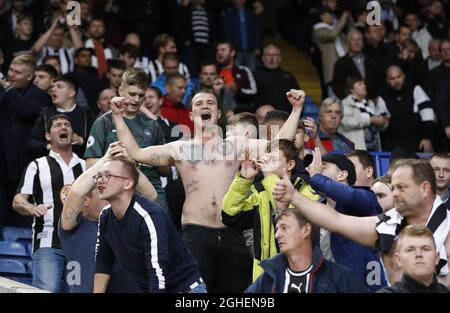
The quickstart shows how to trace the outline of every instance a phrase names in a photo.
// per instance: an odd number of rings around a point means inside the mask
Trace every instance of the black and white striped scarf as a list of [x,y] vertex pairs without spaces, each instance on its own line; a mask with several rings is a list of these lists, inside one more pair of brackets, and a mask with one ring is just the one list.
[[[433,207],[429,218],[427,222],[427,227],[433,232],[437,250],[440,256],[440,260],[436,268],[437,274],[444,276],[449,273],[447,255],[444,243],[450,231],[450,213],[438,195],[433,203]],[[405,219],[394,208],[379,217],[380,221],[377,223],[376,230],[378,234],[378,238],[377,247],[381,252],[385,253],[389,252],[394,241],[397,240],[398,235],[407,224]]]
[[352,99],[356,105],[359,109],[362,115],[363,114],[368,114],[370,118],[371,117],[375,115],[375,112],[373,107],[369,105],[369,103],[367,100],[367,99],[360,100],[355,97],[352,96]]

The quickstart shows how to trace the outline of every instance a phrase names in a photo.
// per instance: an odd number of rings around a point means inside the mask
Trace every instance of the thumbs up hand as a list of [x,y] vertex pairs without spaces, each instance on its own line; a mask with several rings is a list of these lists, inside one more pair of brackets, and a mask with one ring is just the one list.
[[282,177],[276,184],[273,191],[273,194],[277,209],[286,208],[287,208],[292,200],[293,196],[296,191],[290,180],[290,179],[287,173],[287,169],[283,167],[282,172]]

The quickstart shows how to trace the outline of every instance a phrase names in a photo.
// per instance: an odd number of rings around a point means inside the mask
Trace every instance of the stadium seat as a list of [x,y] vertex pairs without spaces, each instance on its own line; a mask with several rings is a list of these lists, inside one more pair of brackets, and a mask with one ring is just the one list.
[[2,228],[0,235],[0,239],[6,241],[13,241],[11,242],[17,241],[21,239],[26,239],[31,240],[32,238],[32,232],[31,228],[24,228],[7,226],[7,227]]
[[32,277],[28,276],[20,277],[11,276],[13,277],[6,277],[6,278],[22,283],[27,285],[32,286]]
[[27,262],[26,267],[28,274],[32,275],[32,261],[31,259]]
[[307,96],[306,95],[304,108],[302,114],[302,118],[310,117],[313,118],[318,124],[318,120],[320,108],[315,104],[310,96]]
[[0,259],[0,275],[3,276],[7,277],[11,277],[12,276],[8,274],[27,274],[27,271],[25,265],[21,262],[17,260],[4,259]]
[[0,241],[0,256],[18,256],[22,257],[28,256],[26,249],[22,244],[15,242],[4,241]]
[[33,252],[32,249],[32,242],[29,242],[26,248],[27,249],[27,253],[29,257],[30,256],[31,257]]

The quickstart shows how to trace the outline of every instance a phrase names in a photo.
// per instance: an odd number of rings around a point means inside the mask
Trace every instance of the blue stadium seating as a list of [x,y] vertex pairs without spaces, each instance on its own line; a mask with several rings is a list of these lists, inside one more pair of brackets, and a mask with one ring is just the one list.
[[[376,168],[376,172],[377,176],[378,177],[382,176],[386,174],[390,164],[390,159],[391,153],[389,152],[370,152],[370,153],[374,160]],[[425,153],[417,153],[417,155],[421,158],[427,159],[431,157],[431,154]],[[340,154],[346,154],[345,152],[339,151],[334,151],[331,153]]]
[[22,244],[15,242],[4,241],[0,241],[0,256],[28,256],[26,249]]
[[302,114],[302,119],[307,117],[311,117],[312,118],[318,123],[318,120],[320,108],[315,104],[310,96],[307,96],[306,95],[304,108]]
[[27,246],[26,247],[28,256],[31,256],[33,251],[32,250],[32,242],[29,242]]
[[26,277],[5,277],[27,285],[32,286],[32,277],[28,276],[24,276]]
[[11,242],[17,241],[23,239],[31,240],[32,238],[32,230],[28,228],[24,228],[7,226],[7,227],[2,228],[0,234],[0,239],[6,241],[13,241]]
[[10,274],[27,274],[27,271],[25,265],[21,262],[17,260],[5,259],[0,259],[0,276],[10,277],[9,273]]
[[23,263],[18,260],[6,259],[0,259],[0,276],[9,279],[17,281],[28,285],[32,285],[32,277],[31,273]]
[[27,262],[26,267],[28,274],[32,275],[32,261],[31,259]]

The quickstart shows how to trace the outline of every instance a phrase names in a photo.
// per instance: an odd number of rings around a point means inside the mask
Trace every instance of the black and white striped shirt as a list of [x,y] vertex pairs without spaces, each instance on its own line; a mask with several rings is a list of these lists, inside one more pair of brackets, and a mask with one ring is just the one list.
[[[432,210],[426,225],[433,233],[436,244],[437,250],[439,253],[440,260],[436,268],[438,275],[448,275],[449,273],[447,253],[445,247],[445,242],[450,230],[450,212],[449,212],[439,196],[437,196],[433,204]],[[398,234],[407,226],[406,219],[398,213],[395,208],[379,216],[379,221],[377,224],[376,229],[378,236],[377,248],[384,253],[388,253],[391,249],[393,242],[398,239]]]
[[37,63],[42,65],[43,60],[48,56],[52,55],[53,56],[58,56],[61,66],[61,73],[64,74],[70,72],[74,70],[74,48],[66,48],[54,49],[48,46],[44,46],[43,50]]
[[[147,62],[149,63],[144,64],[144,62],[140,63],[140,62],[135,63],[135,67],[138,67],[143,69],[149,76],[151,80],[151,83],[155,82],[159,76],[160,75],[164,72],[163,67],[161,63],[158,59],[157,59]],[[178,72],[186,78],[186,80],[189,80],[190,76],[190,74],[188,68],[185,64],[180,62],[178,68]],[[137,61],[141,60],[142,61],[146,61],[143,59],[138,59]]]
[[[91,58],[91,62],[92,67],[98,68],[98,59],[95,53],[95,47],[94,43],[92,39],[88,39],[85,43],[85,48],[88,48],[93,49],[94,52]],[[105,60],[113,59],[114,58],[114,54],[112,50],[103,43],[104,47],[103,51],[104,51]]]
[[60,241],[57,232],[58,223],[62,210],[63,205],[62,200],[64,195],[61,193],[69,187],[75,180],[79,176],[85,171],[85,161],[81,159],[74,153],[68,166],[60,155],[51,150],[49,155],[35,160],[30,163],[25,170],[17,190],[17,193],[33,196],[35,205],[42,204],[52,206],[44,216],[38,218],[34,218],[33,227],[33,252],[40,248],[61,248]]
[[192,10],[191,15],[192,30],[194,42],[207,45],[210,42],[209,37],[209,22],[206,10],[200,7]]

